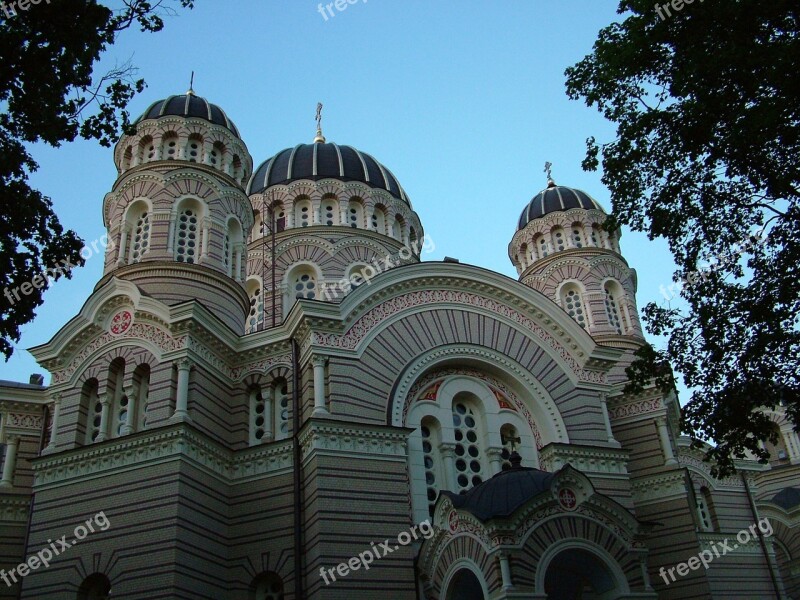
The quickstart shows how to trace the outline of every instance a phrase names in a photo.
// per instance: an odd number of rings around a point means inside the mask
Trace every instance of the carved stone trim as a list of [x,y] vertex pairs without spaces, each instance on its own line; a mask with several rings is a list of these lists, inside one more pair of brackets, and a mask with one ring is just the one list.
[[290,469],[292,465],[291,442],[287,440],[234,452],[226,449],[205,437],[178,424],[172,427],[148,431],[58,454],[34,459],[32,464],[35,475],[34,488],[38,491],[72,483],[77,480],[102,474],[137,468],[156,463],[172,460],[190,460],[228,484],[233,484]]
[[28,497],[22,497],[18,495],[0,495],[0,522],[7,523],[17,523],[23,526],[27,524],[30,501]]
[[473,282],[463,281],[464,289],[428,289],[408,292],[385,300],[365,313],[342,335],[331,333],[315,333],[312,343],[319,347],[346,350],[355,350],[366,337],[389,318],[403,311],[420,307],[439,304],[463,305],[485,310],[492,314],[506,319],[514,323],[524,330],[531,333],[559,356],[579,381],[590,383],[603,384],[607,381],[605,373],[584,368],[564,343],[538,323],[501,300],[494,299],[464,290],[472,286]]
[[665,407],[663,400],[660,396],[652,398],[629,400],[616,398],[608,400],[609,419],[616,424],[647,419],[657,415],[663,414]]
[[642,506],[656,504],[675,499],[686,497],[688,493],[686,485],[684,470],[677,470],[646,477],[633,481],[631,487],[635,506]]
[[629,459],[628,452],[624,450],[595,447],[582,447],[559,444],[550,444],[541,450],[540,457],[540,468],[546,471],[553,472],[557,471],[568,464],[585,474],[593,476],[628,476],[627,464]]
[[313,454],[330,454],[339,457],[350,456],[375,460],[407,460],[407,440],[410,430],[403,428],[394,428],[368,425],[360,426],[345,422],[341,423],[316,421],[311,419],[300,434],[300,443],[304,462]]

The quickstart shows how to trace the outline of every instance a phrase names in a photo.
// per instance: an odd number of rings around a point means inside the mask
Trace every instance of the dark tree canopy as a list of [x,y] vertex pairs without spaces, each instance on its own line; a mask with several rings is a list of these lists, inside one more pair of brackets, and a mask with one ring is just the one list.
[[680,309],[666,302],[649,304],[642,310],[650,333],[669,338],[664,351],[645,346],[628,372],[634,391],[652,381],[667,388],[673,385],[671,370],[662,368],[668,360],[693,391],[683,413],[683,429],[696,440],[715,444],[707,454],[718,474],[729,474],[747,449],[764,461],[767,457],[758,440],[775,439],[775,427],[763,410],[782,404],[796,427],[800,421],[800,333],[798,325],[800,302],[800,68],[800,4],[795,0],[729,0],[686,3],[681,10],[657,10],[652,0],[621,0],[619,7],[620,20],[601,31],[591,54],[566,71],[568,96],[596,107],[617,126],[615,140],[600,144],[590,137],[584,168],[593,171],[602,162],[604,184],[610,189],[613,212],[606,227],[627,226],[667,240],[677,265],[675,292],[682,300]]
[[[151,32],[162,30],[164,16],[175,11],[163,1],[125,0],[120,10],[114,11],[92,0],[71,0],[31,5],[26,11],[0,12],[0,110],[0,286],[0,350],[8,360],[13,351],[13,343],[19,340],[21,326],[32,320],[48,283],[48,278],[70,277],[70,268],[84,265],[80,253],[82,241],[74,231],[64,231],[53,209],[51,200],[29,185],[29,174],[39,167],[25,144],[41,142],[57,147],[78,137],[95,140],[107,147],[116,141],[120,132],[130,127],[129,115],[125,109],[132,97],[144,88],[144,80],[133,80],[134,70],[128,63],[101,76],[94,73],[96,62],[122,31],[132,26]],[[193,7],[193,0],[174,0],[174,6]]]

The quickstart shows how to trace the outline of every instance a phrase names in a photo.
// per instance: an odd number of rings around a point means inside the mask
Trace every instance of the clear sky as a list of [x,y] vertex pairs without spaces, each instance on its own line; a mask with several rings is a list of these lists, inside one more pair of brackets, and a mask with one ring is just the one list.
[[[532,197],[547,184],[542,165],[551,160],[556,182],[585,190],[608,209],[610,200],[598,173],[584,173],[580,167],[587,137],[594,134],[600,141],[612,139],[613,129],[596,111],[566,97],[564,70],[588,54],[599,30],[616,19],[617,0],[503,0],[358,0],[325,19],[313,0],[196,0],[195,10],[180,10],[158,34],[126,32],[108,53],[97,73],[130,58],[150,87],[132,101],[131,112],[138,116],[152,101],[187,91],[191,71],[195,71],[195,92],[222,107],[238,127],[257,165],[284,148],[313,141],[316,102],[324,102],[324,133],[329,141],[351,145],[371,154],[393,171],[404,187],[436,248],[425,260],[452,257],[517,278],[506,252],[521,211]],[[88,244],[104,235],[101,205],[116,176],[111,150],[83,140],[57,149],[38,147],[33,151],[42,168],[32,176],[33,184],[51,197],[64,226],[75,229]],[[61,280],[49,289],[34,321],[26,326],[11,361],[0,364],[0,379],[27,381],[31,372],[45,373],[24,349],[46,342],[78,312],[102,274],[102,259],[93,256],[70,280]],[[622,251],[639,276],[638,307],[654,300],[664,302],[658,286],[669,286],[674,266],[664,241],[650,242],[645,235],[623,231]]]

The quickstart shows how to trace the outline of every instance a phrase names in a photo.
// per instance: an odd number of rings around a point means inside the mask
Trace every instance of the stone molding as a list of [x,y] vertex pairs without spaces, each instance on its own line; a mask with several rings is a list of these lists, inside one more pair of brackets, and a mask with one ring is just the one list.
[[559,470],[568,464],[583,473],[590,476],[603,476],[616,478],[629,476],[627,466],[629,458],[627,450],[590,446],[580,446],[552,443],[542,449],[540,453],[540,468],[546,471],[554,472]]
[[23,525],[27,525],[30,501],[28,496],[24,496],[8,494],[0,494],[0,522],[5,523],[17,523]]
[[83,479],[125,471],[174,460],[184,460],[191,462],[209,472],[227,484],[237,484],[247,480],[289,471],[292,466],[291,441],[285,440],[237,451],[228,450],[204,436],[181,425],[176,425],[110,440],[106,442],[34,459],[32,463],[35,476],[34,487],[36,491],[70,484]]
[[[569,441],[565,424],[556,403],[529,371],[508,357],[488,348],[465,345],[451,345],[436,348],[420,357],[412,364],[408,366],[397,382],[390,406],[391,412],[389,416],[393,425],[398,426],[404,425],[409,403],[412,399],[409,393],[421,374],[442,359],[453,357],[477,356],[489,363],[500,367],[524,383],[525,387],[545,413],[548,422],[552,424],[555,441],[565,442]],[[540,431],[537,425],[536,430]]]
[[[459,289],[426,289],[411,291],[387,298],[360,316],[343,335],[335,333],[314,333],[312,344],[317,347],[338,350],[353,351],[374,331],[388,319],[405,311],[433,305],[443,307],[461,305],[485,310],[496,318],[500,317],[513,323],[537,338],[563,361],[578,381],[596,384],[606,384],[606,376],[605,372],[587,369],[577,360],[585,355],[579,350],[571,345],[566,332],[555,324],[547,329],[503,300],[490,298],[485,295],[468,291],[475,288],[475,282],[465,280],[457,282]],[[438,284],[432,280],[431,285]]]
[[643,506],[660,503],[676,499],[688,497],[685,474],[684,470],[670,470],[670,471],[646,477],[632,481],[631,488],[635,506]]
[[346,422],[326,421],[311,418],[305,425],[299,436],[303,462],[305,462],[314,455],[332,455],[338,457],[349,457],[367,458],[374,460],[383,460],[406,461],[408,456],[407,447],[407,439],[411,429],[380,426],[366,424],[362,425]]
[[614,424],[619,424],[649,419],[659,416],[663,416],[666,407],[661,396],[645,398],[637,397],[632,398],[625,396],[619,396],[608,399],[608,410],[610,419]]

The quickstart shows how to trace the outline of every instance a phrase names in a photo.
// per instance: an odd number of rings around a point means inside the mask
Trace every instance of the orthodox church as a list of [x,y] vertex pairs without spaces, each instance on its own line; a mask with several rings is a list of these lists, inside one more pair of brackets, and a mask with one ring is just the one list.
[[680,432],[677,396],[654,388],[627,394],[625,369],[644,340],[636,304],[637,276],[622,254],[619,233],[604,230],[604,208],[587,193],[551,181],[522,208],[507,250],[519,279],[455,261],[421,261],[431,241],[398,178],[374,157],[351,146],[328,142],[319,129],[313,142],[285,148],[256,168],[241,135],[224,110],[191,92],[153,103],[114,150],[118,179],[101,204],[109,242],[102,277],[78,314],[32,353],[51,379],[33,375],[29,383],[0,382],[2,474],[0,489],[0,599],[427,600],[800,599],[800,440],[780,407],[772,412],[779,440],[767,465],[742,460],[738,476],[718,480]]

